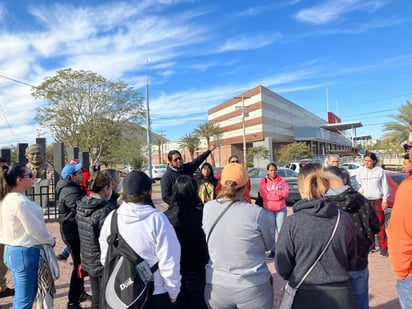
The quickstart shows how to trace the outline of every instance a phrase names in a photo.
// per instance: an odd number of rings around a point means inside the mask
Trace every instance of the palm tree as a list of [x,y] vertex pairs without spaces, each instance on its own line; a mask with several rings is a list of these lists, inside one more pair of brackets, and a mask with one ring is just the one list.
[[194,158],[194,154],[195,150],[199,147],[200,141],[198,137],[192,134],[186,134],[186,135],[180,138],[178,142],[179,147],[182,149],[186,149],[189,151],[192,161]]
[[[209,121],[202,124],[201,124],[196,128],[193,131],[194,134],[199,137],[204,137],[206,140],[207,146],[209,150],[210,148],[210,141],[213,136],[217,135],[222,133],[222,131],[219,125],[220,124],[215,124]],[[214,157],[212,152],[211,155],[212,166],[215,167],[215,162]]]
[[159,138],[155,138],[153,142],[153,145],[157,146],[158,150],[158,159],[160,164],[164,163],[162,161],[162,150],[161,152],[162,140]]
[[389,115],[393,119],[397,121],[393,122],[389,122],[384,125],[383,131],[387,131],[389,133],[383,134],[384,141],[389,143],[391,142],[400,145],[405,142],[408,138],[409,132],[412,132],[412,104],[407,100],[404,106],[403,104],[399,109],[399,115]]
[[247,152],[247,158],[252,161],[255,159],[253,158],[260,159],[268,159],[269,157],[269,152],[266,146],[258,146],[250,148],[249,148]]

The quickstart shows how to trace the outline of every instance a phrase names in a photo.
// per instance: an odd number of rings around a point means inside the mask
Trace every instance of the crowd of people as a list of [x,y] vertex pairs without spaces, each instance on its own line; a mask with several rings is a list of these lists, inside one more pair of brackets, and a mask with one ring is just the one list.
[[[104,301],[102,275],[108,249],[107,239],[111,231],[111,219],[115,210],[119,232],[132,249],[151,266],[158,265],[153,274],[155,288],[146,308],[274,308],[273,278],[267,263],[273,261],[277,272],[296,292],[292,308],[369,308],[369,282],[368,257],[375,247],[375,234],[377,236],[381,257],[390,257],[393,270],[398,279],[397,288],[402,308],[412,308],[412,252],[412,216],[408,210],[411,175],[399,187],[388,230],[385,230],[384,214],[389,193],[387,181],[374,152],[364,155],[364,165],[359,171],[356,178],[360,186],[358,190],[352,188],[348,173],[339,167],[339,155],[328,155],[324,164],[308,163],[299,170],[298,185],[302,199],[292,206],[293,213],[288,215],[286,201],[289,194],[288,184],[277,172],[278,166],[272,162],[266,166],[267,175],[260,180],[259,191],[263,205],[254,204],[250,197],[250,181],[247,170],[235,155],[231,156],[223,169],[219,180],[215,177],[212,164],[205,162],[216,146],[212,147],[192,161],[184,164],[182,154],[178,150],[169,151],[167,171],[161,180],[162,200],[169,206],[164,213],[155,208],[152,198],[152,180],[142,171],[130,171],[121,182],[119,171],[109,169],[87,174],[79,160],[73,160],[63,167],[56,189],[61,237],[67,248],[56,256],[63,261],[70,255],[73,265],[67,298],[67,308],[82,308],[81,302],[91,300],[91,308],[102,308]],[[25,191],[32,187],[35,176],[27,164],[14,164],[9,167],[6,161],[0,158],[0,240],[4,258],[0,264],[0,296],[14,295],[13,308],[32,308],[38,288],[37,282],[39,263],[44,245],[55,246],[55,237],[48,232],[41,207],[26,197]],[[404,157],[403,169],[412,175],[412,137],[404,147],[409,154]],[[15,289],[7,288],[4,278],[7,268],[11,271]],[[85,292],[83,274],[87,274],[91,287],[91,295]],[[199,167],[201,172],[197,178],[192,175]]]

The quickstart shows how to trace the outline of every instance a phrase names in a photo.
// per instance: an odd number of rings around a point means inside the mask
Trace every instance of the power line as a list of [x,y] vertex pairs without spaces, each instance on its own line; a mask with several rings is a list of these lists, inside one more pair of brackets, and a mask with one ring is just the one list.
[[13,81],[17,83],[32,87],[37,88],[37,86],[32,85],[26,82],[18,80],[14,78],[9,77],[3,74],[0,74],[0,78],[1,77],[8,80]]
[[366,100],[362,101],[362,100],[355,103],[353,103],[345,104],[345,108],[347,106],[352,106],[361,104],[366,103],[370,103],[382,101],[389,99],[401,97],[412,94],[412,92],[406,92],[408,93],[399,94],[395,94],[390,96],[379,98],[372,99],[370,100]]

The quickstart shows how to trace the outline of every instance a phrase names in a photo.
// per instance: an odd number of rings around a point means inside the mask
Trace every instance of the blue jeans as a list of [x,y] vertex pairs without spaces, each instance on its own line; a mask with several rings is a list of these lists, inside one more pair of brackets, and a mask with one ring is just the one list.
[[31,247],[7,246],[5,257],[6,264],[12,273],[15,287],[15,292],[13,308],[22,309],[31,309],[36,296],[38,284],[38,269],[40,254],[40,249]]
[[[287,215],[287,207],[286,207],[281,210],[277,211],[274,211],[273,213],[275,217],[275,233],[279,234],[280,232],[281,227],[285,218]],[[276,248],[276,244],[274,244],[271,249],[272,252],[275,252]]]
[[349,271],[350,280],[352,288],[352,292],[355,303],[357,309],[369,309],[369,293],[368,286],[369,272],[367,266],[364,270],[356,271]]
[[397,290],[401,306],[403,309],[407,309],[412,308],[412,276],[409,276],[403,280],[398,279],[397,282]]

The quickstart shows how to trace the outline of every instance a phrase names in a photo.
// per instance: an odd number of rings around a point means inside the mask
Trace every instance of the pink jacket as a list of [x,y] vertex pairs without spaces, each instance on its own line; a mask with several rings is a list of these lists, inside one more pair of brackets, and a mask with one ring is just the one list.
[[286,207],[286,199],[289,194],[289,187],[287,183],[281,176],[277,175],[277,176],[273,181],[267,176],[261,179],[259,187],[259,192],[263,199],[263,207],[271,211],[277,211],[281,210]]

